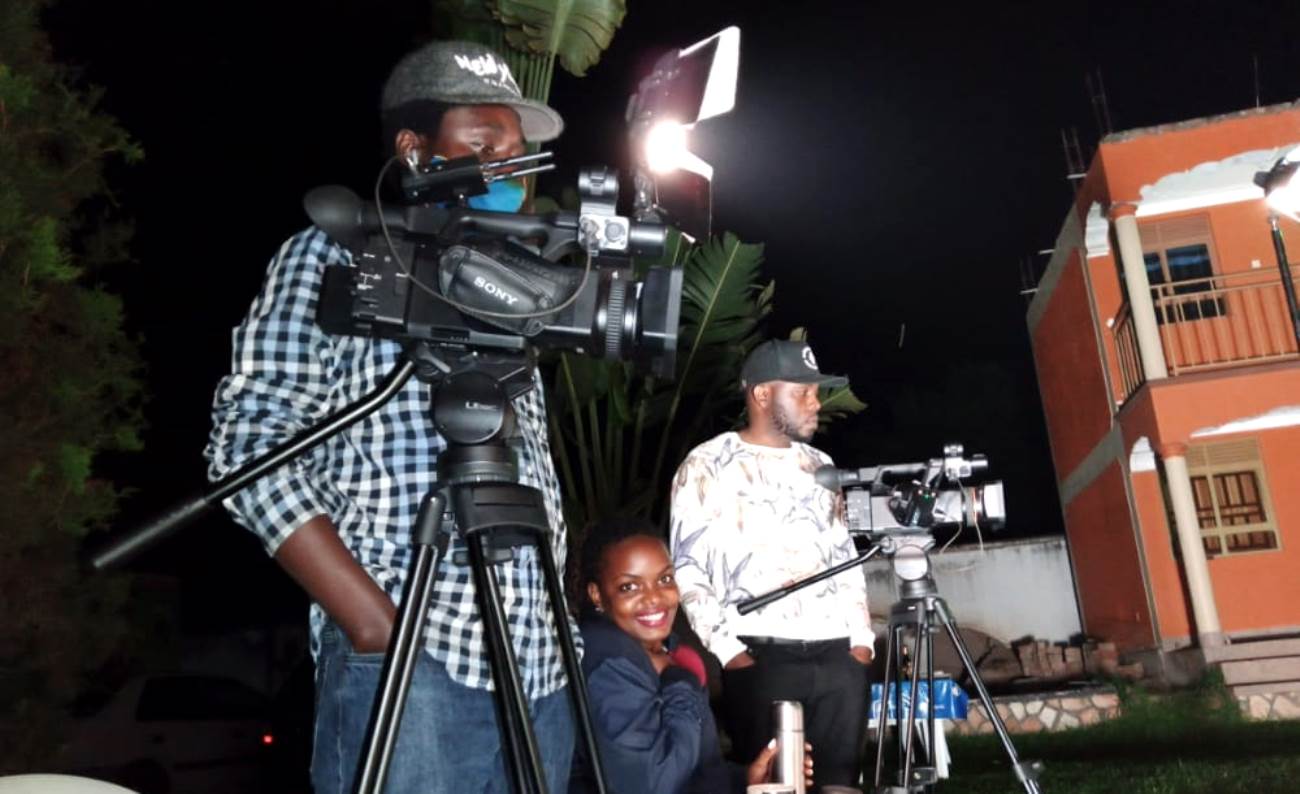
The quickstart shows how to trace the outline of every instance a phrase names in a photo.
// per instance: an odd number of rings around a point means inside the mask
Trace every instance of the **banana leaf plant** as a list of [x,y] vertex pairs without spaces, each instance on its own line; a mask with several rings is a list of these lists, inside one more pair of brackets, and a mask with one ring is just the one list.
[[471,40],[491,46],[505,57],[525,97],[544,102],[548,101],[556,60],[570,74],[580,77],[600,59],[626,15],[625,0],[433,0],[435,29],[440,37]]
[[[552,447],[565,489],[566,519],[575,537],[591,519],[608,514],[639,514],[661,522],[665,519],[672,475],[689,450],[718,432],[735,427],[744,410],[739,383],[740,368],[749,351],[764,338],[764,321],[771,312],[775,284],[761,279],[762,245],[743,243],[730,232],[699,245],[689,245],[674,233],[666,263],[684,268],[676,379],[671,383],[641,374],[625,363],[601,361],[570,353],[557,354],[547,382]],[[865,408],[847,386],[823,392],[823,423]],[[802,339],[802,328],[791,336]]]
[[761,339],[761,323],[770,311],[773,285],[760,282],[762,245],[744,244],[731,233],[694,246],[674,232],[663,264],[683,267],[683,293],[675,380],[667,381],[638,372],[628,363],[602,361],[571,353],[557,355],[548,385],[552,446],[565,488],[566,509],[571,530],[598,516],[611,513],[629,513],[658,518],[663,513],[667,479],[688,447],[734,418],[739,395],[736,389],[739,367],[749,349]]

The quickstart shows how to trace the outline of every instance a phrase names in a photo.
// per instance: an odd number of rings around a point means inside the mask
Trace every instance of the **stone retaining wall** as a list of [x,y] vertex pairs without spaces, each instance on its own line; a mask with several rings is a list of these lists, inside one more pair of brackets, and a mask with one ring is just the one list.
[[[1094,724],[1120,715],[1119,697],[1113,687],[1096,687],[1087,689],[995,697],[994,705],[1010,733],[1032,733],[1046,731],[1059,731]],[[946,723],[950,735],[990,734],[995,732],[982,704],[972,697],[966,721],[956,720]]]
[[1288,692],[1274,692],[1239,695],[1237,701],[1244,715],[1253,720],[1267,720],[1300,719],[1300,691],[1290,691]]

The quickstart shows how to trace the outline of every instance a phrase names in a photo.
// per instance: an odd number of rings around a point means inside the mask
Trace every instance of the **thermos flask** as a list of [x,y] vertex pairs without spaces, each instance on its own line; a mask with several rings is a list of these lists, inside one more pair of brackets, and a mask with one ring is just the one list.
[[786,784],[796,794],[805,794],[804,760],[805,754],[804,727],[802,705],[798,701],[779,700],[772,703],[772,722],[778,743],[777,753],[773,767],[772,782]]

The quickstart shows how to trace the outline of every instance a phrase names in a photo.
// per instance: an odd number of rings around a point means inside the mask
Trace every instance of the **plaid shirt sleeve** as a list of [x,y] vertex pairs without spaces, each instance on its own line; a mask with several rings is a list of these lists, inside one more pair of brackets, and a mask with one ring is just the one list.
[[[313,229],[288,239],[273,260],[262,290],[243,322],[234,330],[231,374],[222,379],[214,396],[213,425],[205,455],[209,462],[209,477],[214,480],[226,475],[328,415],[332,341],[315,323],[316,301],[324,269],[347,255]],[[225,506],[237,521],[258,535],[270,555],[298,527],[316,515],[329,514],[331,505],[337,501],[328,485],[322,448],[317,448],[226,499]]]

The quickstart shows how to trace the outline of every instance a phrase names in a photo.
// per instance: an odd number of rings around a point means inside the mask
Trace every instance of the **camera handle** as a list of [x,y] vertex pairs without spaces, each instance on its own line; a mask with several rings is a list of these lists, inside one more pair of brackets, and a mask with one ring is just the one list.
[[403,387],[416,370],[415,362],[407,360],[398,367],[372,392],[215,482],[197,496],[174,505],[144,525],[91,554],[90,563],[94,569],[102,571],[123,565],[221,502],[282,465],[298,457],[371,413],[385,403]]
[[863,564],[883,551],[881,545],[872,545],[868,550],[860,555],[830,568],[778,588],[761,595],[737,603],[737,610],[740,615],[745,615],[757,609],[764,607],[797,591],[850,569]]

